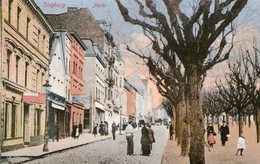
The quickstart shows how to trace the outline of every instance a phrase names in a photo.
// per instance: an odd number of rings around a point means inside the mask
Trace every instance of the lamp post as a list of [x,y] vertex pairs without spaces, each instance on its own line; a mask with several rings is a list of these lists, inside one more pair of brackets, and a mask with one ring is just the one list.
[[45,126],[44,137],[44,141],[43,152],[47,152],[49,151],[48,146],[48,126],[47,128],[48,124],[48,111],[49,109],[48,96],[51,86],[52,85],[50,85],[48,80],[46,80],[46,82],[43,86],[44,91],[46,95],[46,103],[45,116],[46,120],[45,121]]
[[120,106],[120,121],[119,126],[120,126],[119,130],[119,134],[122,135],[122,122],[121,124],[122,120],[121,122],[122,118],[122,106]]

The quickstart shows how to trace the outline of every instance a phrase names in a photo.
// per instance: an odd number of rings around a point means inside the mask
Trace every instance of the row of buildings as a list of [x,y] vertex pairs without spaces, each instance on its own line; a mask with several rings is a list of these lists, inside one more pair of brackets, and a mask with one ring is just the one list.
[[[0,138],[1,140],[0,145],[1,151],[6,151],[24,147],[24,145],[37,145],[42,143],[47,130],[48,137],[52,138],[57,137],[62,138],[71,136],[74,127],[78,126],[83,132],[92,132],[93,124],[106,121],[110,125],[114,122],[119,125],[131,120],[138,123],[140,120],[151,121],[152,115],[152,95],[148,80],[141,79],[138,75],[134,74],[127,77],[124,76],[124,62],[119,47],[114,41],[113,36],[109,31],[109,27],[107,23],[103,21],[97,21],[87,8],[68,8],[67,12],[59,14],[44,14],[33,0],[1,0],[0,47],[1,57],[0,78],[1,82],[0,89],[1,96],[0,97]],[[49,82],[51,86],[50,91],[45,93],[42,86]]]

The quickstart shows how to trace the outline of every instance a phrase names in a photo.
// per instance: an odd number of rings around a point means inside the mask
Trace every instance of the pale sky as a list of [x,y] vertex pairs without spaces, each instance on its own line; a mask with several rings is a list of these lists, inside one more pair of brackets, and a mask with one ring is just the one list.
[[[111,31],[117,43],[121,45],[124,43],[130,43],[139,47],[145,48],[148,43],[144,37],[141,29],[128,23],[125,23],[120,14],[116,4],[114,0],[49,0],[34,0],[44,13],[53,14],[61,13],[67,11],[67,7],[89,8],[92,13],[96,18],[98,20],[102,19],[107,21],[111,23]],[[235,38],[236,47],[245,47],[251,46],[254,37],[260,36],[260,0],[249,0],[247,5],[239,16],[235,23],[237,29],[236,40]],[[142,64],[142,62],[135,56],[123,50],[121,51],[124,56],[126,67],[126,75],[127,75],[133,72],[138,72],[144,77],[149,77],[149,74]],[[216,76],[222,76],[226,71],[226,63],[221,63],[208,72],[205,81],[204,86],[207,88],[211,88],[214,83]],[[260,39],[257,44],[260,45]],[[125,1],[128,2],[130,5],[130,1]],[[156,106],[158,103],[156,101]]]

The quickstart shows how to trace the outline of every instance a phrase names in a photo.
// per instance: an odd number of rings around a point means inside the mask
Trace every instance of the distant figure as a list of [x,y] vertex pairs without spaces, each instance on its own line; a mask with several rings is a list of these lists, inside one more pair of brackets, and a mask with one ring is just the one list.
[[210,123],[209,122],[207,129],[207,135],[208,137],[211,132],[213,135],[214,129],[214,128],[212,124]]
[[212,148],[213,148],[213,146],[215,143],[215,141],[213,133],[209,133],[208,138],[207,138],[209,146]]
[[169,130],[170,140],[174,139],[173,138],[173,126],[171,122],[169,122]]
[[237,156],[240,150],[240,155],[242,156],[243,155],[243,151],[246,147],[245,139],[243,135],[241,134],[239,138],[238,137],[237,146],[237,150],[236,154]]
[[219,130],[220,132],[221,138],[222,146],[225,146],[225,142],[228,141],[228,135],[230,134],[229,131],[229,127],[227,126],[225,121],[223,121],[223,125],[221,126]]
[[152,150],[152,144],[155,143],[154,132],[151,127],[151,125],[148,125],[148,129],[149,135],[148,133],[150,144],[150,150]]
[[149,131],[148,130],[145,124],[141,125],[143,126],[141,130],[141,135],[142,133],[141,139],[142,149],[141,147],[142,153],[142,155],[147,156],[149,156],[151,152],[150,147]]
[[107,121],[105,121],[104,124],[104,133],[107,137],[108,133],[108,127],[109,125]]
[[133,139],[133,129],[134,131],[132,124],[131,126],[132,122],[130,120],[125,130],[127,142],[127,155],[133,155],[134,146]]
[[79,131],[80,135],[81,135],[83,131],[82,132],[83,126],[81,122],[79,125]]
[[93,133],[96,138],[97,133],[97,129],[98,125],[97,123],[94,124]]
[[112,130],[113,140],[115,140],[115,134],[117,127],[115,123],[113,121],[112,126]]
[[103,122],[104,121],[101,121],[99,127],[99,132],[102,137],[104,134],[104,126],[105,126]]
[[74,122],[73,124],[72,131],[72,136],[75,140],[76,136],[76,132],[77,126]]
[[79,127],[77,125],[76,130],[76,132],[74,140],[75,138],[79,139],[80,132],[79,131]]

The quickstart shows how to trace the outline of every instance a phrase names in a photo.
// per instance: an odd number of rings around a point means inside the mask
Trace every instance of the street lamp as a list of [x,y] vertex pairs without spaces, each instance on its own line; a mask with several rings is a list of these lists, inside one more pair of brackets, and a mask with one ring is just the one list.
[[119,130],[119,134],[122,135],[122,122],[121,124],[122,120],[121,122],[122,118],[122,106],[120,106],[120,121],[119,126],[120,126]]
[[46,120],[45,121],[45,126],[44,137],[44,141],[43,152],[47,152],[49,151],[48,146],[48,127],[47,129],[48,123],[48,111],[49,107],[48,102],[48,96],[51,86],[52,85],[50,85],[48,80],[46,80],[46,82],[43,86],[44,91],[46,95],[46,103],[45,116]]

